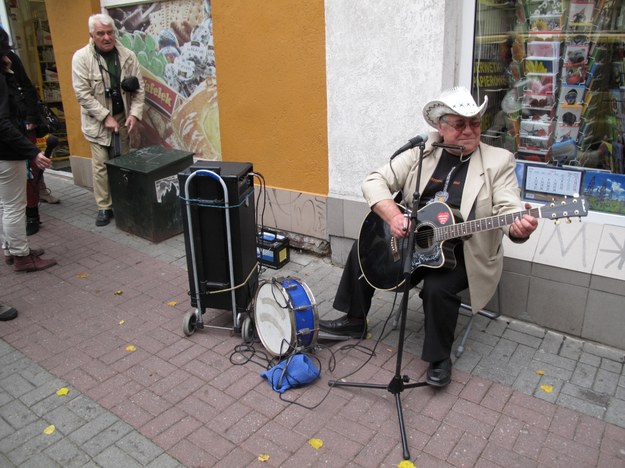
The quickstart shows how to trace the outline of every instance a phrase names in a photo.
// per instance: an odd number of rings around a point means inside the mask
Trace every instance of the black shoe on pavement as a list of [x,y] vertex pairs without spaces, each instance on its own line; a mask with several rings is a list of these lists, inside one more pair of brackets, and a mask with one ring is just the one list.
[[27,217],[26,226],[26,230],[27,236],[30,236],[35,234],[39,232],[40,226],[40,220],[38,216],[36,217]]
[[109,224],[111,218],[114,218],[112,209],[100,209],[98,212],[95,224],[97,225],[95,226],[105,226]]
[[7,321],[12,320],[16,318],[18,314],[16,309],[8,306],[0,305],[0,321]]
[[437,387],[444,387],[448,385],[451,380],[452,368],[452,363],[450,358],[444,360],[430,363],[427,373],[426,380],[426,384]]
[[347,315],[334,320],[319,320],[319,331],[329,334],[343,336],[349,336],[355,338],[365,338],[367,333],[367,327],[366,320],[354,318]]

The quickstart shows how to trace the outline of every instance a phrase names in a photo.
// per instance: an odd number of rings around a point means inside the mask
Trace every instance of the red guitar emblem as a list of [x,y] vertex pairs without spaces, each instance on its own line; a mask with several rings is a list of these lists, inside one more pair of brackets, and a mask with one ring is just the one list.
[[436,217],[437,217],[438,222],[442,225],[446,224],[449,221],[450,217],[450,216],[449,212],[445,212],[439,212]]

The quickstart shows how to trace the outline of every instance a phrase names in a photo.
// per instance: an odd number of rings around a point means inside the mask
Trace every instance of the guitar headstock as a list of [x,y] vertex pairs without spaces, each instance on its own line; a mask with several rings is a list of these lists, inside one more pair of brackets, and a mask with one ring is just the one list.
[[588,212],[588,203],[586,199],[582,197],[577,198],[568,198],[558,201],[554,201],[540,208],[540,217],[552,219],[557,222],[564,217],[570,224],[571,220],[570,217],[579,217],[581,222],[581,217],[587,216]]

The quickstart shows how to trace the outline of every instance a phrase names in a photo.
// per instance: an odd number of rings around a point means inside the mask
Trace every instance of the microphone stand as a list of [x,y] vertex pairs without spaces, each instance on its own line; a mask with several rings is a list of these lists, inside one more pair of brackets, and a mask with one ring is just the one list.
[[401,315],[395,373],[388,385],[367,383],[354,383],[332,380],[328,382],[328,386],[385,389],[395,395],[396,406],[403,450],[403,459],[410,460],[410,454],[406,434],[400,395],[403,390],[427,385],[427,382],[421,382],[409,383],[409,375],[401,375],[406,322],[409,294],[412,287],[411,283],[412,265],[412,254],[415,249],[415,234],[417,223],[417,214],[421,196],[419,189],[425,141],[417,145],[419,149],[419,161],[416,180],[410,222],[411,227],[409,231],[407,255],[404,257],[403,272],[404,283],[402,299],[400,307]]

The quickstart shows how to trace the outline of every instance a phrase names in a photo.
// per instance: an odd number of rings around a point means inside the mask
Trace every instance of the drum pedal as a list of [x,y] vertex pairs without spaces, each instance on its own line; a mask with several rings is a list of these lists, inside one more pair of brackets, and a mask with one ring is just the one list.
[[331,334],[326,332],[320,331],[319,331],[317,335],[317,339],[320,340],[345,341],[350,339],[350,336]]

